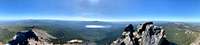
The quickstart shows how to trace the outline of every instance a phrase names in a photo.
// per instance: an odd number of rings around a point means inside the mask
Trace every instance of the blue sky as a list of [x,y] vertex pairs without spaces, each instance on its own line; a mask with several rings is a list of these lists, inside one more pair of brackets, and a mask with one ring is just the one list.
[[200,0],[0,0],[0,20],[15,20],[34,19],[44,19],[63,20],[73,20],[92,21],[135,21],[191,21],[200,22]]

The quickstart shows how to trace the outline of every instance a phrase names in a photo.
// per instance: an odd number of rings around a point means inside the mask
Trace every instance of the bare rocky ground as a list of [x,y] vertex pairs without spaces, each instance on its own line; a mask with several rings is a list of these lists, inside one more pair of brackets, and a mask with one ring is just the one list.
[[199,35],[195,41],[190,44],[191,45],[200,45],[200,33]]
[[1,43],[0,41],[0,45],[3,45],[2,41]]

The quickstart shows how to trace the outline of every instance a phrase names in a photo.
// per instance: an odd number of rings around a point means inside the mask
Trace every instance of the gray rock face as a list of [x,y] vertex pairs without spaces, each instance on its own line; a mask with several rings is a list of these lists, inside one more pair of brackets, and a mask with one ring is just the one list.
[[161,27],[153,25],[153,22],[146,22],[144,23],[139,25],[139,27],[135,30],[134,30],[132,25],[131,24],[125,28],[124,33],[123,31],[122,36],[115,41],[112,41],[114,42],[110,45],[170,45],[170,44],[166,39],[165,32]]
[[28,41],[27,40],[31,38],[38,41],[38,37],[36,36],[32,30],[27,31],[25,32],[26,31],[22,32],[18,32],[13,38],[14,39],[10,41],[9,44],[12,45],[27,45],[28,43]]
[[48,34],[44,31],[38,29],[34,29],[33,27],[33,29],[26,31],[19,32],[15,35],[11,41],[9,41],[9,45],[52,45],[52,43],[49,43],[48,40],[51,39],[56,38]]

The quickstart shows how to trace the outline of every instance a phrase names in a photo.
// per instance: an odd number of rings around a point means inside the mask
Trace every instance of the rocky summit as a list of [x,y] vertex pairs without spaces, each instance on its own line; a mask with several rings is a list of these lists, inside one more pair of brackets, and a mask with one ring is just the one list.
[[144,22],[146,23],[141,24],[137,27],[136,27],[135,31],[133,28],[134,28],[132,24],[130,24],[125,28],[123,33],[122,33],[121,37],[114,41],[112,41],[114,42],[110,44],[113,45],[173,45],[169,43],[167,39],[166,41],[166,36],[165,32],[163,28],[159,26],[156,26],[152,23],[154,22]]
[[49,42],[48,43],[49,39],[53,39],[56,38],[48,34],[44,31],[37,29],[33,28],[33,29],[25,31],[18,32],[13,38],[10,42],[9,40],[9,45],[51,45],[53,44]]

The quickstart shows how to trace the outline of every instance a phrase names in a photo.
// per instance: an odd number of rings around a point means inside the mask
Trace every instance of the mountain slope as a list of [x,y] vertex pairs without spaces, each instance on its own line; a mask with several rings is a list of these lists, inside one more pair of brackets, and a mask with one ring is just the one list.
[[[92,21],[68,21],[50,20],[19,20],[21,21],[16,21],[0,22],[0,41],[4,42],[2,43],[7,43],[17,32],[22,31],[24,31],[28,29],[26,28],[34,25],[38,27],[37,28],[47,32],[49,34],[55,37],[57,37],[57,39],[52,39],[51,38],[52,42],[61,44],[65,43],[70,40],[75,39],[80,39],[86,41],[91,41],[97,43],[99,45],[106,45],[112,43],[112,41],[116,40],[118,36],[119,38],[120,36],[123,31],[123,30],[127,25],[128,24],[133,24],[133,27],[139,27],[136,25],[138,25],[142,22],[110,22]],[[188,45],[195,41],[197,37],[198,38],[196,35],[199,34],[200,26],[200,25],[194,25],[199,23],[197,23],[175,22],[161,22],[157,21],[159,22],[155,22],[155,25],[160,26],[164,27],[163,28],[166,32],[166,37],[169,41],[174,43],[178,45]],[[88,28],[84,27],[87,25],[111,25],[111,27],[109,28]],[[194,33],[189,33],[192,32]]]

